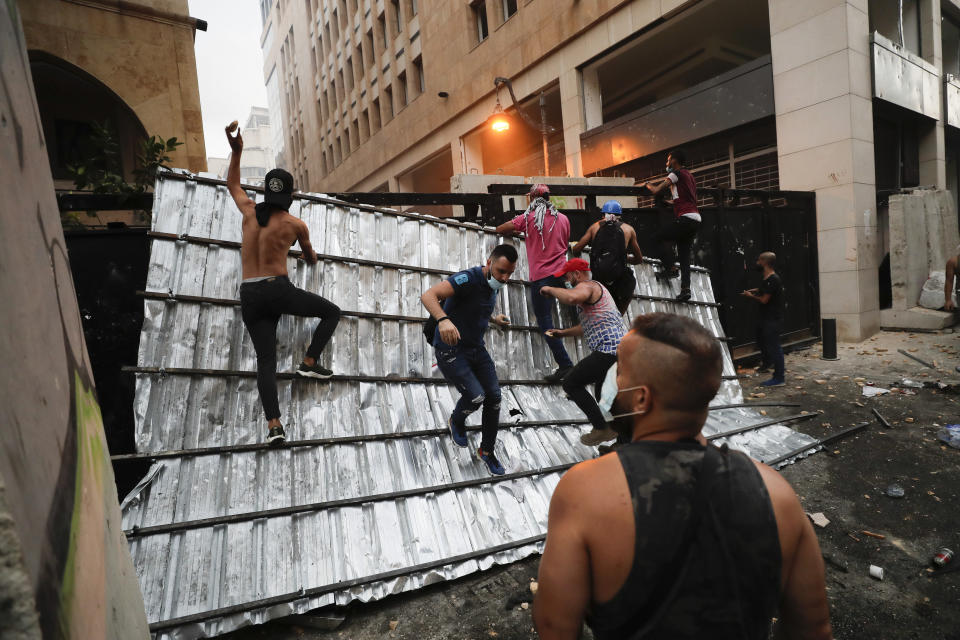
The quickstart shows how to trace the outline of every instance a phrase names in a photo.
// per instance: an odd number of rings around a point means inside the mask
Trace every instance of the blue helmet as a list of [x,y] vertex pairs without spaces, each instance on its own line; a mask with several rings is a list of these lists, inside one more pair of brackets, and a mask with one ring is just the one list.
[[614,200],[609,200],[603,204],[602,209],[602,213],[607,214],[622,215],[622,209],[621,205],[618,201]]

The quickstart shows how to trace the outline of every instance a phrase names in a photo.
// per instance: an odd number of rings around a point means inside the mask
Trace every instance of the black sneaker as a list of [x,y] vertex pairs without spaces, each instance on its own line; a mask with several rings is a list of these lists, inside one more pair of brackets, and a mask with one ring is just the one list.
[[317,361],[313,366],[309,366],[304,363],[300,364],[296,372],[298,376],[320,379],[329,379],[333,374],[332,370],[322,367]]
[[572,370],[573,366],[569,366],[565,367],[559,367],[555,372],[544,377],[545,381],[551,384],[559,384],[568,373]]
[[689,289],[682,289],[680,293],[675,299],[679,302],[685,302],[691,300],[691,293]]
[[282,426],[277,426],[269,429],[267,439],[268,446],[275,447],[282,446],[285,442],[285,433]]

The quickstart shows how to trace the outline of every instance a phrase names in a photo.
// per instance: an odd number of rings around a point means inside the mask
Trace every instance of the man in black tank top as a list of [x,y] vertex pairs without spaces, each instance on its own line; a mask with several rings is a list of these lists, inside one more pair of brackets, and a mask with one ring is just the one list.
[[691,319],[669,314],[639,316],[618,349],[618,413],[630,418],[632,442],[611,454],[575,466],[559,481],[551,501],[546,544],[541,564],[533,617],[541,638],[554,640],[578,638],[585,619],[597,639],[720,640],[768,640],[773,617],[779,617],[778,638],[831,639],[823,564],[816,537],[794,491],[778,473],[740,453],[707,445],[700,432],[706,418],[709,404],[721,384],[722,352],[711,334]]

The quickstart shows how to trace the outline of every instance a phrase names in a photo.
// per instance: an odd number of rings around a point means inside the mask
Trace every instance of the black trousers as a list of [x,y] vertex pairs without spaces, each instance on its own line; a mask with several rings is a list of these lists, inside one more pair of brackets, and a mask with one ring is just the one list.
[[785,362],[780,337],[782,325],[782,319],[762,319],[757,326],[757,342],[761,355],[761,366],[773,366],[773,378],[783,380],[785,373]]
[[692,261],[692,248],[695,237],[699,230],[701,223],[686,217],[681,216],[667,225],[662,227],[653,235],[653,239],[659,252],[657,256],[661,261],[662,269],[670,270],[674,262],[673,245],[676,244],[681,276],[681,289],[689,290],[690,284],[690,265]]
[[590,421],[595,430],[601,430],[610,426],[605,420],[594,395],[587,390],[587,386],[591,384],[602,384],[610,367],[618,360],[616,354],[606,354],[592,351],[588,356],[579,361],[574,367],[563,379],[562,386],[567,395],[576,403]]
[[322,319],[315,330],[306,355],[316,359],[329,341],[340,319],[340,308],[322,297],[299,289],[292,284],[286,276],[276,276],[260,281],[241,284],[240,293],[242,319],[251,337],[257,358],[257,384],[267,421],[280,417],[276,380],[276,328],[281,315],[285,314],[306,317],[316,317]]
[[621,275],[611,282],[601,282],[611,294],[618,309],[622,316],[628,308],[636,289],[636,280],[633,269],[631,265],[627,265]]

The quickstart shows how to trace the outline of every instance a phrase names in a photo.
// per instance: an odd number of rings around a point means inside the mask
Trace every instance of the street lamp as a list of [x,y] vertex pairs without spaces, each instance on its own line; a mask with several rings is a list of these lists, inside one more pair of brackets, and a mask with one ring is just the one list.
[[546,116],[545,109],[546,101],[544,92],[540,93],[539,99],[541,120],[539,125],[535,122],[521,110],[514,93],[511,81],[504,77],[496,77],[494,81],[496,90],[496,103],[494,111],[489,120],[492,130],[498,134],[510,129],[510,122],[503,110],[499,98],[501,86],[506,86],[515,109],[525,123],[531,128],[540,132],[542,138],[544,162],[544,175],[549,176],[548,134],[555,129],[546,124]]

